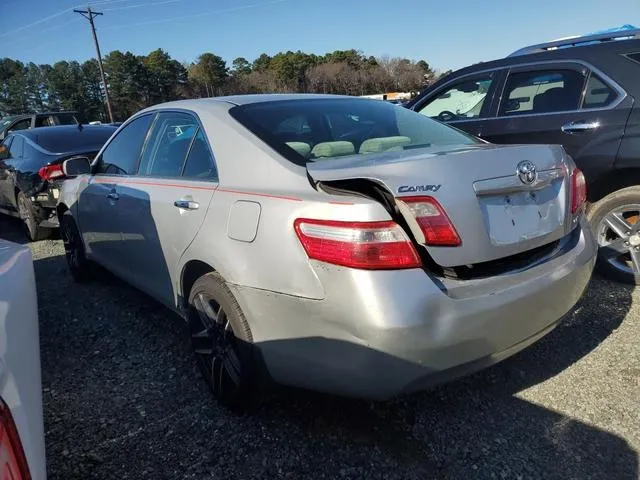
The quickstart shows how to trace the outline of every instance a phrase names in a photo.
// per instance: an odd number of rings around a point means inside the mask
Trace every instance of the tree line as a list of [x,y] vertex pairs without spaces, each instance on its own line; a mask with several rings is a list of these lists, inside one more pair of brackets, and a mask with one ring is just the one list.
[[[202,53],[194,63],[180,63],[161,48],[146,55],[136,55],[130,52],[112,51],[104,57],[103,62],[115,120],[123,120],[142,108],[162,102],[179,99],[250,93],[299,92],[362,95],[395,91],[416,92],[433,82],[438,76],[425,60],[415,61],[404,58],[395,58],[366,56],[356,50],[335,51],[324,55],[309,54],[299,51],[280,52],[273,56],[262,54],[252,62],[242,57],[236,58],[229,67],[221,57],[212,53]],[[85,120],[106,120],[104,93],[97,60],[93,59],[84,62],[66,61],[40,65],[2,57],[0,61],[0,111],[6,114],[58,110],[77,110]]]

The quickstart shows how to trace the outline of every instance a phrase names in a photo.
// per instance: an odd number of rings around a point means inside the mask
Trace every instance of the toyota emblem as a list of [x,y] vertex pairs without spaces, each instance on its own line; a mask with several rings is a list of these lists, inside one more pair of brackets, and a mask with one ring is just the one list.
[[518,164],[517,169],[517,174],[521,182],[526,185],[532,185],[536,181],[537,177],[537,173],[535,164],[530,161],[523,161]]

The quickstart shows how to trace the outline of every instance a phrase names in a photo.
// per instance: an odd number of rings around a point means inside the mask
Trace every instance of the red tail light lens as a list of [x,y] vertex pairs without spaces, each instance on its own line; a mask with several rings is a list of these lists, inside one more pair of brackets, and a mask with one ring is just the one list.
[[62,168],[62,164],[58,164],[56,165],[51,165],[43,167],[39,169],[38,174],[42,179],[48,181],[57,179],[65,176]]
[[417,196],[415,197],[403,197],[396,200],[405,204],[417,222],[425,238],[425,244],[433,246],[457,246],[461,245],[461,240],[455,228],[444,210],[435,198],[427,196]]
[[294,224],[297,235],[309,258],[329,263],[353,268],[374,270],[379,269],[399,269],[416,268],[421,266],[421,261],[413,245],[400,226],[393,221],[373,222],[352,222],[330,221],[310,219],[297,219]]
[[587,199],[587,192],[586,181],[584,175],[580,170],[575,168],[571,176],[571,210],[573,215],[580,210],[585,204]]
[[0,399],[0,474],[2,479],[21,480],[31,480],[26,459],[18,433],[10,411],[8,407],[2,399]]

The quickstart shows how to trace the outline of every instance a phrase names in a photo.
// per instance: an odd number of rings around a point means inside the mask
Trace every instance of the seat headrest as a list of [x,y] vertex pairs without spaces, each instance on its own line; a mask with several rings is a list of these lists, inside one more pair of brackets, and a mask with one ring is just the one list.
[[361,145],[359,151],[360,154],[377,153],[387,151],[392,149],[397,150],[401,150],[402,147],[411,143],[411,139],[406,136],[391,136],[385,137],[371,138],[364,141]]
[[316,144],[311,151],[311,157],[314,158],[333,157],[351,155],[355,154],[355,148],[352,142],[345,141],[335,141],[331,142],[324,142]]

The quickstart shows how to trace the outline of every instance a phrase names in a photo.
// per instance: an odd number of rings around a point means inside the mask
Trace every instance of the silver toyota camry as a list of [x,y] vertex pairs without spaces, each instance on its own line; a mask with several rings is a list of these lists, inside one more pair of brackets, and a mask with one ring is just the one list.
[[384,102],[339,96],[263,95],[179,101],[151,107],[136,114],[118,129],[91,164],[84,157],[67,160],[58,213],[70,271],[77,281],[90,278],[94,261],[181,314],[188,322],[195,354],[216,398],[227,405],[242,403],[268,381],[349,396],[380,399],[425,388],[493,364],[527,347],[553,329],[581,297],[591,276],[596,246],[583,215],[586,194],[584,177],[560,146],[494,146],[411,111]]

